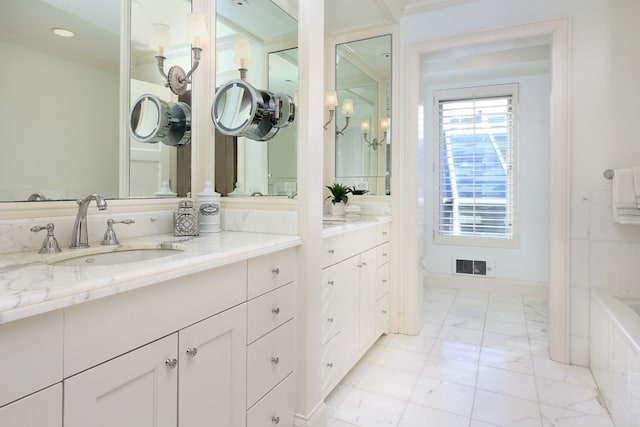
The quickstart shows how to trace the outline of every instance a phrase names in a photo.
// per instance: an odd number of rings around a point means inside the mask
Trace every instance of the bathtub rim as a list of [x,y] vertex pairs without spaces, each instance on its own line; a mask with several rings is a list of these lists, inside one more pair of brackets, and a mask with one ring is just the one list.
[[640,356],[640,316],[635,311],[617,298],[633,298],[637,299],[640,298],[640,294],[629,294],[617,292],[609,292],[602,290],[591,290],[593,301],[598,304],[602,310],[604,310],[635,352]]

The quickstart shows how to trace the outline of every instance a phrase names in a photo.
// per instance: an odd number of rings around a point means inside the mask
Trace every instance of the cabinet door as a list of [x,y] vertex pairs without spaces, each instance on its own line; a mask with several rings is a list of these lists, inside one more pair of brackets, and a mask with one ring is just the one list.
[[207,426],[212,427],[240,427],[246,425],[246,303],[238,306],[186,328],[179,333],[179,427]]
[[376,250],[372,249],[361,254],[360,267],[359,298],[360,305],[359,312],[359,347],[362,351],[373,339],[375,334],[375,330],[376,274]]
[[60,383],[53,386],[0,408],[0,426],[9,427],[62,427],[62,384]]
[[139,427],[175,427],[177,423],[177,371],[175,363],[170,362],[177,360],[177,333],[159,340],[67,379],[64,384],[64,427],[132,426]]

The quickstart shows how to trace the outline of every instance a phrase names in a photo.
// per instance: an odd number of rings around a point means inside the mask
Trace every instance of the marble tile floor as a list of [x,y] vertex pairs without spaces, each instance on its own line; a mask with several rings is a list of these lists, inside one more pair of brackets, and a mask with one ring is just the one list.
[[487,427],[494,426],[517,427],[613,427],[606,409],[599,404],[597,387],[588,368],[555,363],[548,358],[547,336],[548,324],[548,304],[540,298],[445,288],[427,288],[424,297],[424,326],[419,336],[391,335],[382,336],[328,397],[328,427]]

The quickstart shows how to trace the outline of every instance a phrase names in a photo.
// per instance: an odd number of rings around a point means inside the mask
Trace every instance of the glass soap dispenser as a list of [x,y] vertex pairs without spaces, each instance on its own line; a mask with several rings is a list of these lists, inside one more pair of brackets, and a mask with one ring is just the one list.
[[198,194],[200,231],[203,233],[212,233],[221,231],[221,220],[220,213],[221,195],[215,191],[213,185],[210,181],[206,181],[203,191]]
[[179,207],[174,213],[174,236],[197,236],[199,233],[199,226],[198,215],[193,206],[193,202],[189,200],[179,201]]

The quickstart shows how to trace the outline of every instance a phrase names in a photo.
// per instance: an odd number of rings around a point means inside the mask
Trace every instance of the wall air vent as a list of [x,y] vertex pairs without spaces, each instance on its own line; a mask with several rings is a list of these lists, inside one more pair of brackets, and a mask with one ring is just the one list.
[[455,259],[455,274],[462,274],[478,276],[487,276],[491,269],[492,268],[487,266],[487,261],[481,260],[475,260]]

